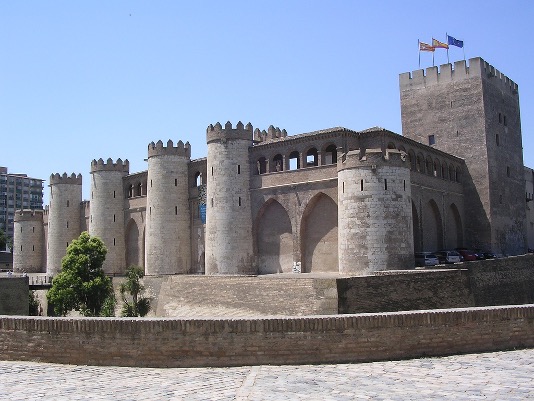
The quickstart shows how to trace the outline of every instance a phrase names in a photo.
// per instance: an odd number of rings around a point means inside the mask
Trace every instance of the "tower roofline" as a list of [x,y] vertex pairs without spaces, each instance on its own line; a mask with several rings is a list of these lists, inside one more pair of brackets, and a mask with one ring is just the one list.
[[513,81],[494,67],[479,57],[468,59],[468,63],[464,60],[458,61],[453,64],[442,64],[439,68],[436,66],[403,73],[399,75],[400,89],[402,91],[410,89],[415,89],[441,83],[454,82],[475,77],[489,81],[514,95],[518,95],[518,85]]

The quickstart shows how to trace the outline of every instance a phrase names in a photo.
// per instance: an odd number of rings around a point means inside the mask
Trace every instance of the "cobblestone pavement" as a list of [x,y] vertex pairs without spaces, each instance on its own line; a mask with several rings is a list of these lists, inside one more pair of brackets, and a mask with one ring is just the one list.
[[26,362],[0,361],[0,400],[175,400],[300,400],[519,400],[534,399],[534,349],[436,358],[356,364],[285,366],[260,366],[225,368],[172,368],[162,369],[63,365]]

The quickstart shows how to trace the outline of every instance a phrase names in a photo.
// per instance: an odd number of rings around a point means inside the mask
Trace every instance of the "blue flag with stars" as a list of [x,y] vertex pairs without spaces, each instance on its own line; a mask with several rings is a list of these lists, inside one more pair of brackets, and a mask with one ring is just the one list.
[[447,35],[448,39],[448,44],[454,46],[458,47],[463,48],[463,41],[461,40],[459,40],[451,36]]

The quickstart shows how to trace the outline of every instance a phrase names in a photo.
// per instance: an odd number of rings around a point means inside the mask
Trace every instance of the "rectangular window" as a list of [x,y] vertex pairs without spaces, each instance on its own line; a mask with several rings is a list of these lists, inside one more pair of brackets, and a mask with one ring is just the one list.
[[433,135],[429,135],[428,138],[428,143],[430,146],[435,144],[435,136]]
[[498,115],[498,121],[500,125],[502,122],[502,116],[500,112]]
[[505,114],[503,117],[503,122],[504,126],[507,126],[507,118]]
[[500,135],[496,134],[496,145],[499,146],[500,145],[499,136]]
[[387,190],[387,179],[384,179],[384,189]]
[[174,185],[177,186],[177,179],[174,180]]
[[240,174],[240,165],[238,165],[237,168],[238,174]]

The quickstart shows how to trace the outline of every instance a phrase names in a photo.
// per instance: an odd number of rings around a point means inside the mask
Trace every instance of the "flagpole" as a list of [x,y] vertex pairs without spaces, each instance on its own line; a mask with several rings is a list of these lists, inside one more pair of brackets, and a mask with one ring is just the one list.
[[419,61],[419,65],[418,69],[422,68],[420,66],[420,41],[418,38],[418,45]]
[[433,57],[433,68],[435,65],[434,60],[434,56],[435,52],[435,51],[432,52],[433,56],[432,59]]
[[449,57],[449,51],[448,36],[447,32],[446,31],[446,35],[447,51],[447,56],[448,64],[450,64]]

